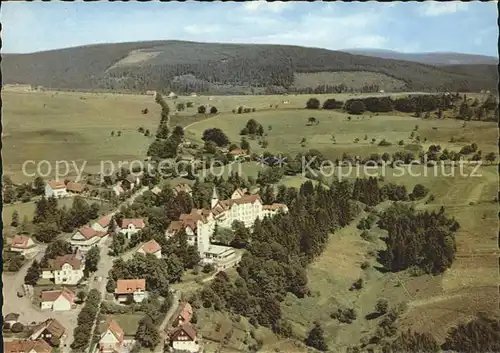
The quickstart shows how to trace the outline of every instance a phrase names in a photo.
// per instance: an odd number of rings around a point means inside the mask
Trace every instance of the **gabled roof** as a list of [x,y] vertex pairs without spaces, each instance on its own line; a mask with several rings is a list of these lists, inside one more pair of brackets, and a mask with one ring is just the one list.
[[190,322],[193,315],[193,310],[191,304],[187,302],[185,302],[180,305],[178,316],[180,316],[185,323]]
[[80,192],[84,191],[85,187],[85,185],[80,183],[72,182],[68,182],[68,184],[66,184],[66,189],[69,191],[76,192]]
[[46,183],[54,190],[59,189],[65,189],[66,187],[64,181],[58,180],[51,180]]
[[197,336],[197,332],[195,328],[189,323],[185,324],[182,324],[184,325],[178,327],[177,329],[173,330],[170,336],[171,341],[176,341],[179,336],[184,332],[192,341],[196,340]]
[[64,335],[65,331],[65,327],[56,320],[57,319],[50,318],[38,325],[34,328],[33,332],[37,332],[41,330],[46,330],[54,337],[60,338]]
[[258,199],[260,202],[260,197],[257,193],[253,195],[243,195],[242,197],[235,199],[223,200],[219,200],[219,201],[216,205],[211,211],[214,215],[215,216],[216,216],[227,210],[231,209],[232,205],[238,204],[236,205],[251,203],[249,204],[255,203]]
[[161,251],[161,246],[153,239],[144,244],[141,248],[146,254],[153,254],[159,251]]
[[87,240],[91,239],[97,236],[100,237],[104,236],[107,233],[98,231],[89,226],[85,226],[80,228],[76,231],[83,235],[83,237]]
[[155,186],[155,187],[151,189],[151,192],[156,195],[160,194],[162,190],[162,189],[157,186]]
[[105,227],[109,226],[110,223],[113,216],[113,214],[109,214],[105,216],[104,216],[97,221],[97,222],[101,227]]
[[181,221],[172,221],[169,225],[167,229],[167,232],[170,233],[176,233],[182,229],[183,229],[183,222]]
[[244,149],[238,148],[234,149],[229,152],[229,154],[234,155],[243,155],[248,153],[248,151]]
[[73,303],[75,298],[75,294],[71,290],[67,288],[63,288],[62,290],[47,291],[43,291],[41,294],[41,301],[44,302],[52,302],[56,300],[60,297],[62,296],[70,302]]
[[118,294],[128,294],[133,293],[140,290],[144,292],[146,288],[146,284],[145,279],[130,279],[126,280],[122,279],[117,281],[116,286],[115,293]]
[[120,343],[123,342],[124,336],[124,332],[123,330],[118,324],[115,320],[112,319],[108,321],[108,325],[107,330],[108,331],[112,333]]
[[29,353],[33,351],[37,353],[52,353],[52,348],[48,343],[43,340],[15,340],[11,341],[4,342],[4,353]]
[[65,255],[56,257],[55,259],[49,260],[49,268],[52,270],[61,270],[64,264],[70,264],[73,268],[74,269],[79,269],[82,267],[83,263],[82,259],[75,254],[68,254],[70,255]]
[[23,235],[15,235],[12,241],[11,246],[12,247],[20,249],[25,249],[29,247],[28,244],[31,239],[30,237]]
[[132,224],[137,228],[144,228],[145,226],[144,220],[140,218],[137,218],[133,219],[123,219],[122,222],[122,227],[120,228],[127,228],[128,226],[128,225]]

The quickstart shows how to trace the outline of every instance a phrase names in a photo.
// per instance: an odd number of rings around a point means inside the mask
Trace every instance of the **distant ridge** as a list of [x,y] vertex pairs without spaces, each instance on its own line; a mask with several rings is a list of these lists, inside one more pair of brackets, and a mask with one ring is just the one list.
[[357,55],[362,55],[388,59],[411,61],[425,64],[438,66],[453,65],[498,65],[498,58],[490,56],[450,52],[434,52],[412,53],[405,53],[391,50],[363,48],[364,49],[342,49],[342,51]]
[[[427,64],[355,54],[324,49],[285,45],[203,43],[173,40],[90,45],[26,54],[2,54],[3,84],[28,84],[55,89],[96,90],[122,90],[140,92],[151,90],[171,90],[178,93],[189,92],[228,94],[260,93],[294,91],[300,78],[300,89],[303,93],[323,92],[327,85],[329,90],[370,89],[376,91],[383,88],[389,82],[400,91],[464,91],[497,90],[496,66],[488,64],[438,67]],[[393,52],[379,51],[394,56]],[[355,80],[357,87],[351,85]],[[321,73],[333,73],[328,76]]]

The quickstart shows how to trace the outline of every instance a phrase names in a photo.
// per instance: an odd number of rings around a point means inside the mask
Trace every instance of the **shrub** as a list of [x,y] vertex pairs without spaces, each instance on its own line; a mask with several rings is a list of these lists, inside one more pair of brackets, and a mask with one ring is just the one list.
[[306,106],[306,108],[309,109],[319,109],[320,107],[320,101],[316,98],[311,98],[307,101]]
[[24,325],[18,321],[11,326],[11,332],[15,333],[19,333],[23,331],[24,329]]
[[218,111],[218,109],[214,106],[213,105],[210,109],[210,114],[216,114]]
[[359,279],[355,282],[352,284],[350,289],[351,291],[354,290],[358,290],[362,288],[363,286],[363,279],[359,278],[361,279]]
[[383,314],[387,313],[389,307],[388,302],[386,299],[379,299],[376,304],[375,308],[376,312],[383,315]]
[[343,106],[343,102],[341,101],[337,101],[334,99],[327,99],[323,104],[323,109],[341,109]]
[[357,99],[347,100],[344,106],[345,110],[350,114],[360,115],[361,114],[366,110],[365,105],[362,100]]
[[380,141],[378,145],[381,146],[388,146],[392,145],[392,144],[384,139],[381,141]]

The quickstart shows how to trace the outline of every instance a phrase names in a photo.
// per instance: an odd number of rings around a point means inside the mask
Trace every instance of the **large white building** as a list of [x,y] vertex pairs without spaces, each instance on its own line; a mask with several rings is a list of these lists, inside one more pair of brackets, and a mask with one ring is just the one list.
[[58,180],[51,180],[46,183],[45,188],[45,197],[48,198],[53,196],[57,198],[60,198],[68,196],[69,194],[66,188],[66,183],[65,185],[64,181]]
[[42,274],[42,278],[47,279],[54,279],[55,284],[76,285],[84,277],[84,273],[85,265],[83,258],[76,254],[71,254],[57,257],[53,260],[49,260],[49,268],[43,269]]
[[210,210],[200,209],[193,209],[190,214],[181,214],[179,221],[172,221],[166,232],[167,238],[176,234],[181,230],[185,230],[188,237],[188,244],[197,246],[201,258],[204,259],[206,254],[211,246],[210,239],[214,232],[216,225],[223,228],[230,228],[234,221],[241,221],[248,228],[252,227],[256,219],[262,219],[267,216],[271,217],[280,212],[287,213],[289,208],[283,204],[263,205],[259,195],[247,195],[245,190],[237,189],[228,200],[219,200],[215,187],[212,197]]

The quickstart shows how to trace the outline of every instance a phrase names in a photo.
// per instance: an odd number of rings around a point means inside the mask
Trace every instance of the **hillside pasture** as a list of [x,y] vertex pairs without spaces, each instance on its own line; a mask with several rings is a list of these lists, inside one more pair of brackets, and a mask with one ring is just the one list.
[[[496,127],[495,123],[470,122],[463,128],[463,122],[452,119],[435,120],[431,119],[422,119],[401,115],[377,115],[367,113],[357,116],[338,111],[300,109],[259,111],[243,114],[223,113],[186,126],[186,137],[200,144],[204,130],[215,127],[221,129],[233,143],[239,143],[242,137],[240,133],[249,119],[254,119],[263,126],[266,134],[263,138],[269,142],[266,150],[271,152],[294,154],[312,149],[318,150],[328,158],[341,158],[344,153],[354,156],[366,157],[373,153],[393,153],[398,150],[403,150],[404,146],[412,142],[410,136],[416,125],[420,127],[415,133],[423,143],[426,137],[426,144],[443,144],[451,150],[459,150],[467,142],[455,143],[449,142],[452,137],[464,137],[469,143],[475,141],[484,153],[496,151]],[[258,145],[258,139],[252,140],[250,136],[245,136],[250,143],[252,151],[260,153],[265,150]],[[320,122],[316,125],[308,125],[308,120],[311,116]],[[391,146],[377,146],[384,139],[391,143]],[[304,147],[300,142],[306,140]],[[397,144],[402,140],[403,146]]]
[[[3,93],[3,164],[5,174],[10,176],[15,182],[33,180],[30,176],[23,175],[22,169],[24,161],[31,160],[38,162],[46,159],[54,169],[56,161],[75,161],[79,169],[86,160],[86,171],[99,172],[101,161],[109,160],[115,162],[122,161],[143,160],[153,137],[145,137],[136,130],[141,126],[150,130],[153,135],[158,125],[160,109],[151,96],[139,95],[98,94],[66,92],[7,92]],[[28,165],[27,172],[32,173],[36,171],[32,166]],[[143,108],[149,109],[149,114],[140,114]],[[47,173],[47,166],[43,166],[42,172]],[[115,131],[115,137],[111,136],[111,131]],[[117,136],[117,131],[121,131],[121,136]]]

